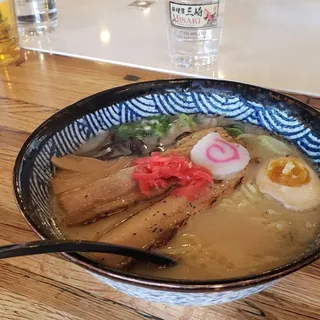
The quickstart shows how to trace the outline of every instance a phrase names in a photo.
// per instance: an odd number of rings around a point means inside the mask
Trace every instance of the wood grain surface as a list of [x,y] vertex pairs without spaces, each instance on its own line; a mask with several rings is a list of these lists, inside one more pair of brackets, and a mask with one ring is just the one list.
[[[136,319],[163,320],[175,319],[184,320],[220,320],[235,319],[239,320],[268,319],[298,319],[305,320],[320,319],[320,261],[284,279],[277,285],[268,290],[244,300],[218,306],[195,308],[160,305],[129,297],[110,288],[99,282],[84,270],[56,255],[42,255],[40,256],[11,259],[0,261],[0,319],[9,320],[21,319],[40,320],[44,319],[71,320],[117,319],[122,320]],[[169,75],[107,64],[98,63],[58,56],[24,51],[19,62],[4,69],[0,69],[0,228],[0,245],[29,241],[37,239],[18,211],[13,195],[11,182],[13,165],[19,149],[30,133],[40,124],[58,110],[86,96],[102,90],[139,81],[173,78]],[[320,108],[320,100],[301,95],[296,98]]]

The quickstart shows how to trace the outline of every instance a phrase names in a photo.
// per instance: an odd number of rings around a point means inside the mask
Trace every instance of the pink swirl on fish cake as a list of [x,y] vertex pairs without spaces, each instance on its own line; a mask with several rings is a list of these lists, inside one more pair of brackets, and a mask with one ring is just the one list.
[[[221,139],[214,139],[214,143],[211,144],[206,150],[206,157],[211,161],[215,163],[225,163],[240,159],[240,155],[238,149],[232,144],[228,142]],[[215,155],[212,154],[217,152],[214,150],[219,150],[217,151],[221,153],[219,154],[225,155],[228,153],[228,149],[233,153],[229,156],[225,156],[227,157],[220,159],[214,156]]]

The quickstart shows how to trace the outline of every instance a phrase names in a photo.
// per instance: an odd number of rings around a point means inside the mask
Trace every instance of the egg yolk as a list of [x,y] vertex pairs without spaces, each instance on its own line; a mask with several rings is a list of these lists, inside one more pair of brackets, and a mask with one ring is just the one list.
[[310,182],[309,172],[298,159],[289,157],[284,157],[282,158],[278,158],[270,161],[267,167],[267,174],[270,180],[278,184],[291,187],[298,187],[302,185],[306,184]]

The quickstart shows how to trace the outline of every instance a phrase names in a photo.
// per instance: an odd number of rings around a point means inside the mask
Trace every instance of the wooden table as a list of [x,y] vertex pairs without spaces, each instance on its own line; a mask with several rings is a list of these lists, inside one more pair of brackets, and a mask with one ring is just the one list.
[[[309,319],[320,319],[320,261],[286,278],[272,288],[247,299],[219,306],[190,308],[160,305],[132,298],[115,291],[99,282],[81,268],[56,255],[41,255],[0,261],[0,319],[65,320],[113,320],[146,319],[159,320],[166,319],[194,320],[259,319]],[[0,207],[0,245],[28,241],[37,239],[17,210],[12,190],[12,170],[17,153],[25,140],[34,129],[47,118],[60,109],[86,96],[102,90],[139,81],[168,78],[173,76],[163,74],[117,66],[31,52],[23,52],[21,60],[16,64],[0,70]],[[320,108],[320,100],[305,96],[297,96],[298,99]]]

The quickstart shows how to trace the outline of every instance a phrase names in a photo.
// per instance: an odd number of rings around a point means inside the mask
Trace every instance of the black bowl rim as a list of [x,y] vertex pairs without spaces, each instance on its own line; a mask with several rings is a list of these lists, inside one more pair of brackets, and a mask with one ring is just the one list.
[[[125,271],[104,267],[76,253],[61,253],[64,257],[78,265],[93,273],[111,280],[147,288],[166,291],[168,290],[178,292],[218,292],[230,290],[237,290],[263,284],[277,280],[302,268],[312,263],[320,257],[320,246],[308,254],[289,263],[262,273],[239,277],[214,280],[180,280],[138,275]],[[21,197],[22,190],[20,188],[20,170],[23,165],[23,160],[26,152],[32,143],[46,128],[52,121],[56,121],[67,113],[73,113],[77,105],[102,95],[109,94],[107,95],[126,93],[132,88],[141,92],[166,85],[182,84],[187,85],[193,82],[207,82],[238,85],[258,90],[271,94],[276,97],[294,102],[310,113],[315,113],[320,114],[318,110],[295,98],[279,92],[265,88],[249,84],[234,81],[210,79],[188,78],[177,78],[179,79],[159,80],[141,82],[113,88],[96,93],[80,100],[62,109],[50,117],[32,132],[21,148],[16,159],[13,171],[13,185],[15,198],[20,212],[32,230],[42,239],[46,239],[41,232],[38,227],[31,222],[26,215],[23,205],[23,200]],[[92,106],[92,110],[81,110],[77,109],[77,116],[80,117],[98,109]]]

